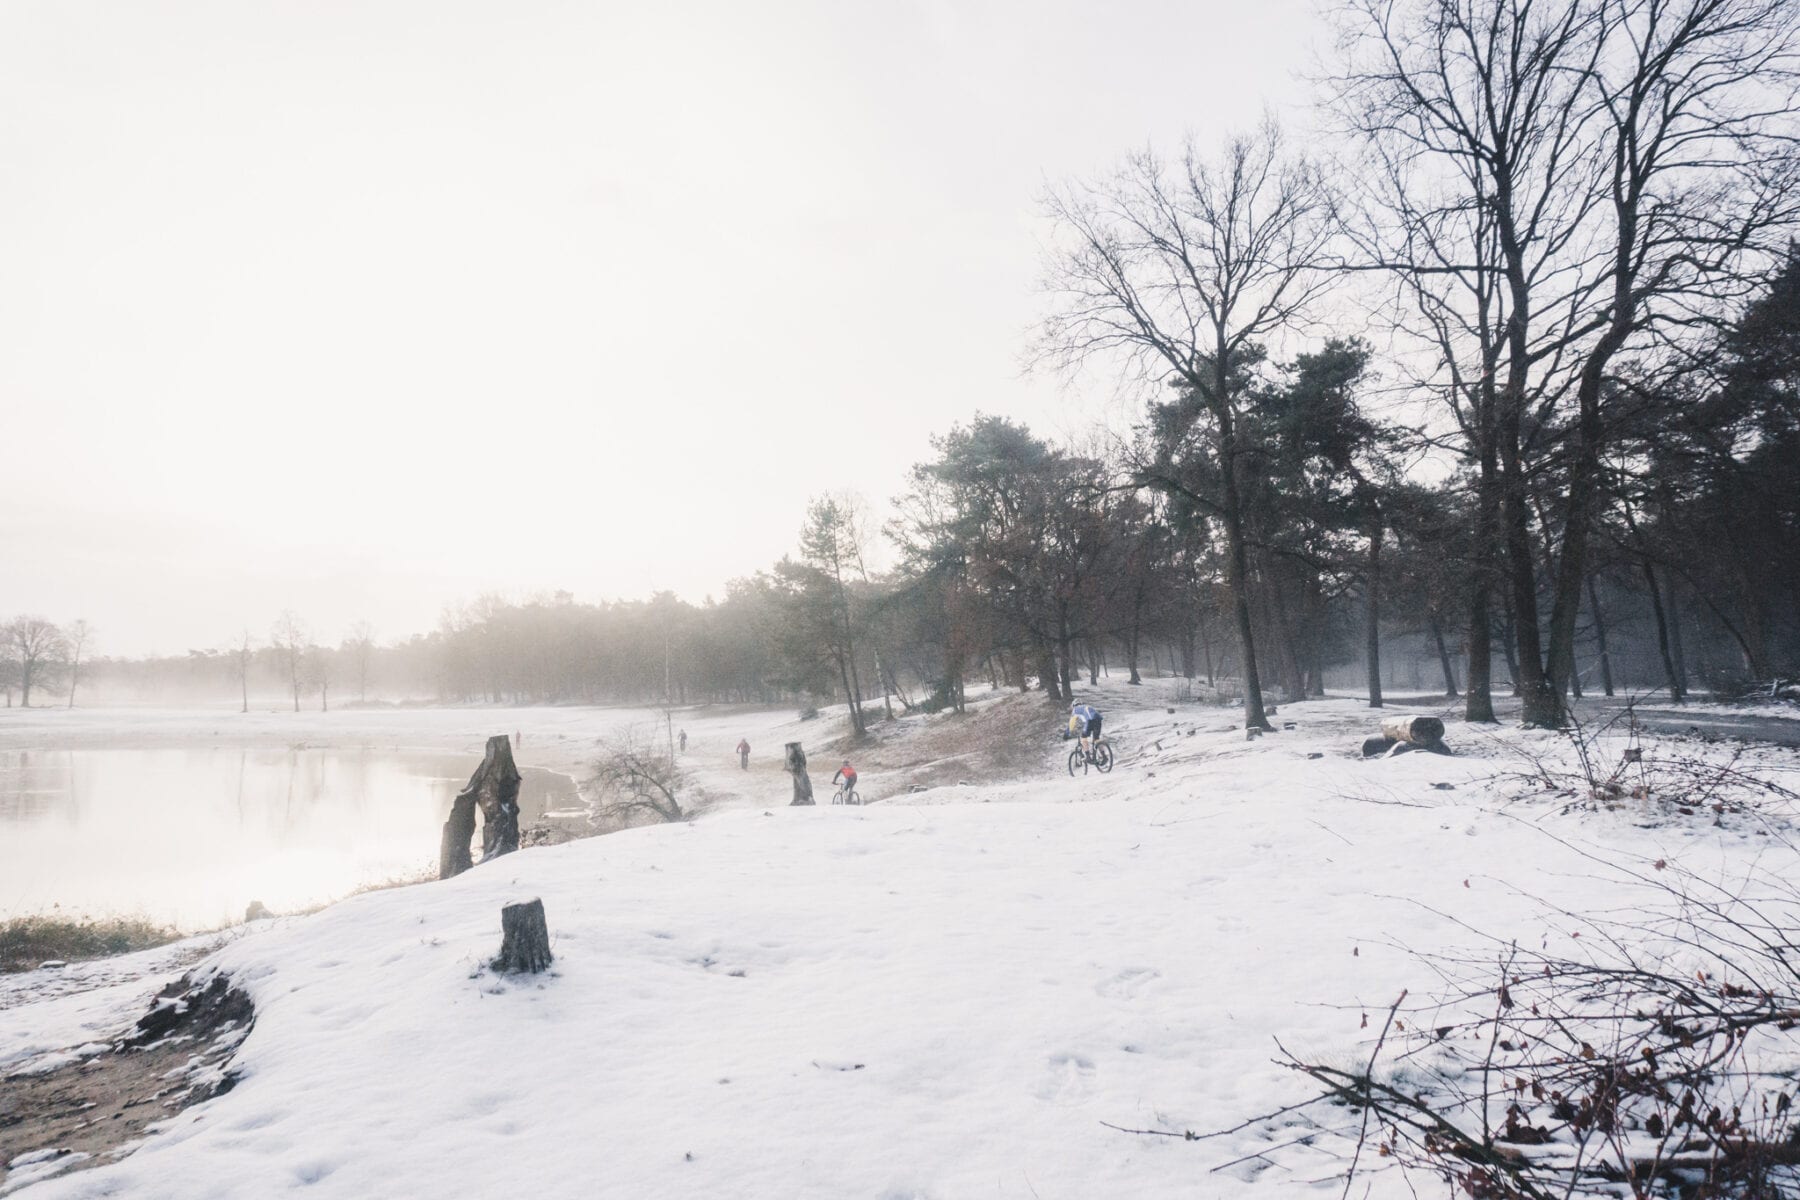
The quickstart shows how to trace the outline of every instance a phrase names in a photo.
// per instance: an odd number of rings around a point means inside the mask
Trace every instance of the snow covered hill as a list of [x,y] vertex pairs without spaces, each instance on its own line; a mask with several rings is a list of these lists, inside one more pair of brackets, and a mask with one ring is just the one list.
[[[1762,815],[1682,817],[1652,799],[1578,808],[1530,778],[1534,765],[1566,763],[1569,746],[1554,734],[1450,729],[1459,758],[1420,754],[1364,763],[1354,753],[1376,718],[1347,700],[1281,707],[1295,728],[1245,742],[1237,711],[1174,701],[1172,689],[1101,689],[1121,761],[1112,775],[1070,779],[1053,742],[1034,778],[900,795],[863,809],[795,809],[744,800],[700,820],[519,853],[447,881],[357,896],[311,917],[268,922],[222,948],[199,969],[228,972],[255,1000],[257,1024],[236,1055],[237,1087],[176,1116],[119,1161],[34,1182],[49,1168],[24,1165],[1,1190],[30,1183],[29,1197],[471,1196],[1019,1198],[1338,1194],[1342,1181],[1249,1157],[1268,1147],[1259,1129],[1196,1145],[1107,1127],[1218,1130],[1305,1095],[1299,1079],[1273,1062],[1275,1044],[1346,1060],[1368,1050],[1362,1016],[1431,981],[1402,948],[1467,944],[1474,929],[1553,946],[1573,932],[1545,903],[1578,912],[1618,903],[1621,885],[1581,852],[1666,859],[1710,877],[1789,849]],[[557,962],[546,976],[510,979],[490,972],[504,902],[537,896],[546,906]],[[1769,749],[1737,763],[1793,781],[1794,755]],[[31,1019],[33,1005],[0,1010],[0,1049]],[[1374,1194],[1409,1195],[1398,1176],[1385,1176]]]

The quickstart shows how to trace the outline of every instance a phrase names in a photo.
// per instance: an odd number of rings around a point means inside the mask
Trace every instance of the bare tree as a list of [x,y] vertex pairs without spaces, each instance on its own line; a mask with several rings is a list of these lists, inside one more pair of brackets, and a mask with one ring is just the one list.
[[[1255,133],[1230,140],[1217,164],[1205,160],[1191,143],[1173,167],[1146,151],[1131,157],[1115,176],[1096,184],[1070,185],[1052,191],[1044,202],[1064,241],[1052,262],[1047,286],[1058,305],[1043,327],[1039,358],[1068,369],[1098,357],[1122,355],[1131,369],[1176,387],[1183,400],[1168,408],[1156,461],[1144,465],[1143,482],[1179,495],[1219,521],[1225,531],[1227,571],[1243,662],[1246,727],[1270,729],[1264,710],[1250,606],[1247,538],[1241,488],[1246,465],[1237,426],[1265,343],[1304,323],[1330,283],[1323,267],[1332,233],[1332,199],[1318,170],[1287,153],[1272,121]],[[1178,467],[1182,456],[1208,457],[1217,492],[1194,487]]]
[[293,711],[300,712],[300,696],[307,650],[310,640],[310,635],[304,623],[290,610],[284,610],[273,625],[271,632],[271,644],[285,669],[292,690]]
[[[1621,354],[1681,360],[1694,333],[1720,318],[1794,221],[1793,90],[1796,12],[1782,0],[1577,0],[1552,6],[1531,0],[1352,0],[1345,8],[1345,60],[1333,104],[1370,152],[1366,169],[1345,173],[1369,181],[1361,241],[1366,262],[1394,273],[1436,366],[1433,384],[1450,405],[1477,469],[1468,716],[1491,720],[1486,678],[1493,544],[1502,544],[1525,721],[1546,726],[1562,723],[1603,457],[1615,434],[1604,401]],[[1567,479],[1560,532],[1538,513],[1554,588],[1547,643],[1540,618],[1532,491],[1553,468]]]
[[335,665],[334,652],[327,646],[311,645],[306,648],[306,669],[309,682],[319,690],[321,699],[321,712],[329,711],[329,689],[333,676]]
[[92,640],[94,631],[89,623],[84,619],[78,619],[70,625],[66,637],[69,649],[69,684],[68,707],[74,708],[79,671],[83,652]]
[[603,811],[621,826],[639,823],[645,818],[662,822],[680,822],[693,815],[693,804],[684,806],[682,799],[687,787],[686,775],[674,758],[652,744],[629,735],[609,745],[595,767],[590,781],[601,800]]
[[374,648],[374,626],[365,620],[353,624],[345,643],[345,649],[349,652],[356,676],[359,703],[366,702],[369,674]]
[[255,652],[255,644],[249,631],[246,627],[241,632],[234,645],[229,652],[239,677],[242,707],[241,712],[248,713],[248,679]]
[[0,630],[11,649],[20,669],[21,707],[29,707],[32,682],[41,680],[51,667],[62,661],[67,652],[67,642],[61,630],[44,617],[22,614]]
[[811,502],[801,536],[801,552],[806,565],[811,569],[822,603],[816,606],[824,621],[822,632],[844,688],[854,733],[860,738],[867,731],[862,706],[857,651],[858,623],[850,590],[852,575],[861,571],[862,557],[855,511],[829,495]]
[[1692,331],[1716,329],[1727,309],[1747,299],[1800,223],[1800,118],[1800,10],[1789,0],[1596,0],[1606,48],[1594,73],[1603,191],[1596,207],[1602,232],[1594,287],[1597,335],[1581,360],[1571,432],[1568,488],[1553,596],[1547,666],[1551,693],[1559,702],[1574,675],[1574,644],[1605,453],[1614,435],[1604,404],[1614,361],[1634,346],[1671,351],[1677,362],[1691,347]]

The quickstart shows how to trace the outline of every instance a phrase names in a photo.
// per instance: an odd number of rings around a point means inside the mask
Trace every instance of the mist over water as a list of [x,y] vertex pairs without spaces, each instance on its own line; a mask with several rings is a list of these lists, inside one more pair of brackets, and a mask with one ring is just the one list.
[[[241,920],[248,904],[257,899],[278,913],[330,901],[365,886],[435,869],[441,824],[473,765],[467,755],[360,748],[185,748],[173,749],[0,750],[0,918],[47,911],[72,916],[137,915],[192,931]],[[572,780],[547,770],[524,768],[520,802],[525,822],[577,801]]]

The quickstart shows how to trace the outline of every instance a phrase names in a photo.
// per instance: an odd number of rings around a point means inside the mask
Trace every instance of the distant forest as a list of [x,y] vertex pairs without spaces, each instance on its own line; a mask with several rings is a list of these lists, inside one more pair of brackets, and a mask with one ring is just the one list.
[[960,707],[971,680],[1066,697],[1100,674],[1178,673],[1242,698],[1248,725],[1266,725],[1265,702],[1356,681],[1377,705],[1395,684],[1461,697],[1468,720],[1494,720],[1494,695],[1517,694],[1525,723],[1555,726],[1584,692],[1726,693],[1800,671],[1800,249],[1795,12],[1778,2],[1521,5],[1467,0],[1402,8],[1355,0],[1344,7],[1316,145],[1293,147],[1272,122],[1208,152],[1134,153],[1108,174],[1047,189],[1046,315],[1030,353],[1045,374],[1103,372],[1144,402],[1136,424],[1059,445],[1010,420],[978,415],[938,436],[889,512],[872,513],[855,497],[822,496],[807,509],[793,554],[699,606],[670,596],[594,605],[560,594],[518,602],[488,596],[446,614],[437,631],[380,643],[366,627],[326,646],[293,615],[229,645],[155,661],[97,658],[86,626],[23,616],[6,625],[0,675],[7,702],[61,702],[71,688],[144,701],[281,693],[295,706],[402,697],[464,703],[848,702],[858,729],[877,712]]

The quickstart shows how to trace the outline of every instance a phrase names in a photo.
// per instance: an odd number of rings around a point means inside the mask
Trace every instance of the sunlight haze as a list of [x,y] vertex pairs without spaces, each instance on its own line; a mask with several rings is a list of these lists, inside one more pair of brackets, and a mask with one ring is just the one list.
[[1133,9],[1074,4],[738,5],[392,4],[6,4],[0,11],[0,330],[0,428],[10,449],[7,500],[0,508],[0,588],[7,610],[86,615],[115,655],[217,645],[292,608],[325,639],[366,618],[387,638],[432,628],[441,609],[491,589],[517,596],[558,588],[595,600],[670,589],[695,602],[790,550],[810,494],[854,488],[880,513],[932,436],[979,409],[1067,432],[1111,386],[1085,398],[1021,367],[1040,301],[1038,194],[1046,180],[1107,170],[1130,145],[1216,138],[1291,100],[1310,34],[1305,5],[1154,4]]

